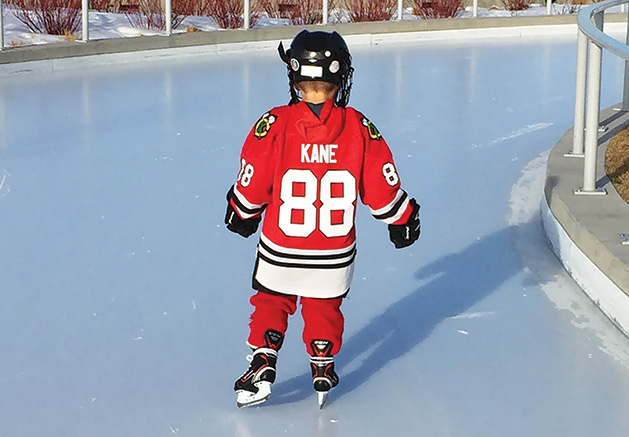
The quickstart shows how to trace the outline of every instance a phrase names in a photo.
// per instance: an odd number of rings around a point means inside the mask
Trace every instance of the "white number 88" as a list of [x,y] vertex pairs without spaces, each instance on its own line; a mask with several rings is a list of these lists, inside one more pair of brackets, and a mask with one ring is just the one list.
[[[283,175],[280,192],[280,198],[283,202],[279,209],[279,227],[287,236],[296,237],[307,237],[317,229],[317,215],[319,215],[319,228],[326,237],[336,237],[348,235],[353,227],[354,212],[355,208],[354,203],[357,198],[356,181],[353,175],[346,170],[328,170],[321,179],[319,199],[322,204],[318,211],[315,205],[319,182],[314,174],[309,170],[290,169]],[[333,197],[333,184],[342,184],[342,195]],[[292,222],[293,211],[302,211],[303,219],[299,222]],[[303,184],[303,195],[295,195],[292,187],[296,184]],[[342,217],[337,223],[333,222],[333,212],[340,212]]]

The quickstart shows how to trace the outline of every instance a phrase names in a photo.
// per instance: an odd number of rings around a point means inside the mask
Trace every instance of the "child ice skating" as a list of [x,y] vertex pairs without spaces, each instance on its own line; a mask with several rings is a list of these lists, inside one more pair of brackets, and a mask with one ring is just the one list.
[[336,32],[311,31],[303,30],[295,36],[288,50],[279,45],[280,58],[287,66],[291,99],[288,105],[275,107],[262,115],[248,135],[242,148],[237,182],[229,189],[225,222],[229,230],[245,237],[254,235],[264,215],[253,276],[254,295],[249,299],[254,308],[249,324],[250,332],[247,343],[253,351],[249,368],[235,383],[238,407],[255,405],[268,400],[276,375],[276,365],[290,315],[294,314],[299,303],[304,323],[303,338],[310,361],[314,388],[322,407],[329,390],[340,382],[334,367],[334,356],[341,350],[344,319],[340,306],[350,287],[355,257],[355,210],[359,197],[375,218],[388,224],[389,237],[397,249],[412,245],[420,235],[419,205],[402,188],[390,149],[374,124],[357,110],[347,106],[352,85],[353,69],[349,50],[343,38]]

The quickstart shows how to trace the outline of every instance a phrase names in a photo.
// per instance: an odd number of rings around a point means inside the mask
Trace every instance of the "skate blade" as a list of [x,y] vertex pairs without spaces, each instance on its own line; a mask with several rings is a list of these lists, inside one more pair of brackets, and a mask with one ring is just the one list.
[[266,401],[270,398],[271,392],[271,383],[267,381],[262,381],[254,384],[258,389],[257,393],[249,392],[251,391],[241,390],[237,391],[237,400],[236,400],[238,408],[248,407],[260,404]]
[[329,392],[325,391],[327,392],[317,392],[318,398],[318,404],[320,409],[323,409],[324,406],[327,401]]

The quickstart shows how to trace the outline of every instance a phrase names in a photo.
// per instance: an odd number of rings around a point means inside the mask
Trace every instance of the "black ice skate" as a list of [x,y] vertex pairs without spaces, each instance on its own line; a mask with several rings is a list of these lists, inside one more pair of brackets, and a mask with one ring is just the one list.
[[269,399],[271,392],[271,386],[276,377],[276,372],[277,352],[281,347],[283,340],[283,335],[276,331],[269,330],[265,334],[265,347],[256,348],[247,358],[251,363],[247,370],[235,383],[234,389],[237,395],[237,404],[239,408],[253,406],[264,402]]
[[338,384],[339,378],[334,369],[334,359],[331,354],[332,346],[331,342],[324,340],[316,340],[312,342],[311,347],[313,354],[310,359],[311,368],[314,388],[318,395],[318,405],[322,409],[327,400],[329,391]]

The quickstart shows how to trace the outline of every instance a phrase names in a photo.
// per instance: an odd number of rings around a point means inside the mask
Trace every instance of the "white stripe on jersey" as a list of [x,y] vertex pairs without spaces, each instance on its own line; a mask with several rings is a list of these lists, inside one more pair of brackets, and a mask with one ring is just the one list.
[[[394,223],[395,221],[399,220],[407,208],[409,203],[409,199],[407,194],[403,189],[399,189],[394,200],[385,206],[376,210],[370,208],[371,214],[376,218],[388,224]],[[397,204],[404,197],[405,197],[404,201],[395,209]]]
[[270,291],[307,297],[330,298],[341,296],[349,290],[353,274],[355,253],[356,252],[354,243],[346,248],[330,250],[303,250],[278,246],[262,235],[258,249],[258,256],[254,278],[263,287]]
[[[237,185],[233,185],[233,191],[234,195],[237,201],[235,205],[241,218],[248,219],[257,215],[263,209],[264,205],[259,205],[251,203],[245,198],[243,194],[238,191]],[[245,211],[238,205],[238,201],[244,208],[250,211]]]

